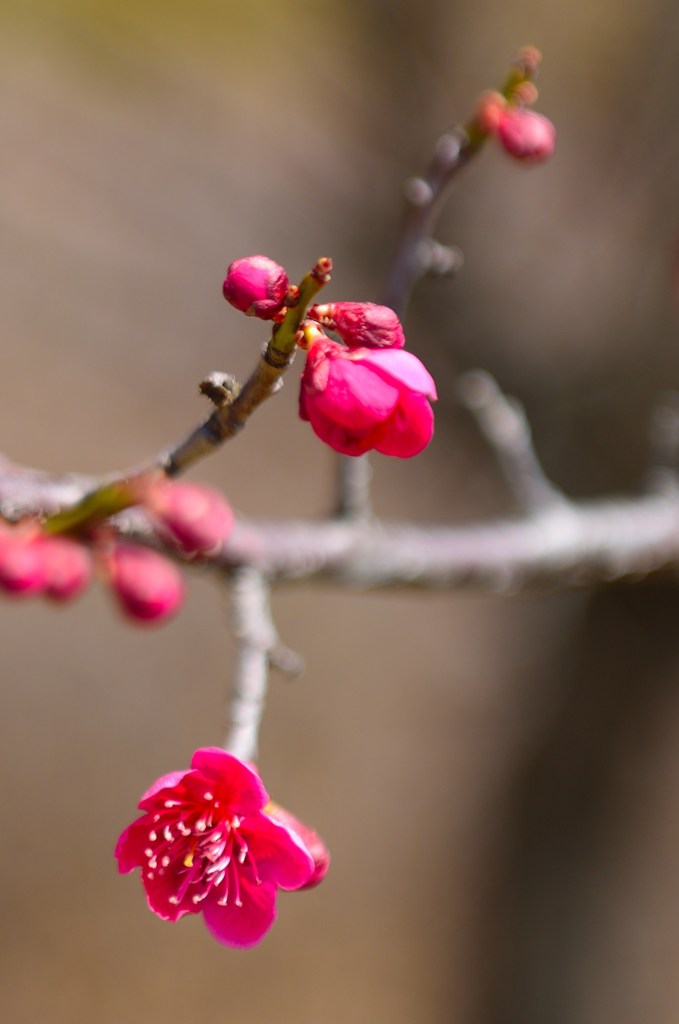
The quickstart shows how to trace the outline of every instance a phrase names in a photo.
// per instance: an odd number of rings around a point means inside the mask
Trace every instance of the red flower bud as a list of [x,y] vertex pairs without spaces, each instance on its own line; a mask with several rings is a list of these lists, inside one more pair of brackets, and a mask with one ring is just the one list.
[[45,595],[55,601],[66,601],[76,597],[89,585],[92,574],[92,566],[89,552],[82,545],[67,537],[61,536],[43,536],[39,544],[45,572]]
[[231,508],[218,492],[208,487],[200,485],[164,482],[152,487],[144,503],[150,513],[172,536],[187,553],[205,553],[216,549],[228,536],[233,528],[234,518]]
[[554,152],[556,140],[556,129],[552,122],[544,116],[534,111],[521,108],[507,108],[500,118],[497,129],[497,135],[505,151],[514,158],[528,162],[541,162],[547,160]]
[[274,318],[284,305],[289,285],[289,279],[284,269],[268,257],[261,255],[256,255],[236,260],[230,264],[223,286],[224,297],[232,306],[248,315],[266,320]]
[[0,534],[0,589],[14,596],[30,596],[42,592],[45,586],[46,578],[45,563],[41,548],[41,535],[33,529],[10,528],[2,530]]
[[405,341],[403,330],[397,314],[388,307],[367,302],[337,302],[313,306],[308,313],[309,318],[336,332],[349,348],[365,347],[370,348],[403,348]]
[[161,555],[149,549],[123,544],[117,544],[108,558],[105,567],[112,590],[124,613],[132,620],[148,623],[161,623],[171,617],[180,607],[184,596],[184,585],[181,575],[172,563]]

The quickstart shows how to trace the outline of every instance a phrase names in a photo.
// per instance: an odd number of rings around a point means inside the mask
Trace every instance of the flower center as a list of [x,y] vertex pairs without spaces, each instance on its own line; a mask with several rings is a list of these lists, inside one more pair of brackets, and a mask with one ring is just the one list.
[[217,902],[224,907],[229,903],[241,908],[241,879],[243,872],[248,872],[256,884],[261,884],[255,861],[241,830],[242,819],[237,815],[228,816],[211,793],[206,792],[203,796],[205,803],[199,808],[169,799],[165,801],[163,812],[153,814],[153,828],[149,831],[149,845],[144,852],[147,859],[146,877],[150,881],[167,873],[175,885],[175,891],[168,897],[170,904],[177,906],[188,899],[195,907],[214,891],[218,893]]

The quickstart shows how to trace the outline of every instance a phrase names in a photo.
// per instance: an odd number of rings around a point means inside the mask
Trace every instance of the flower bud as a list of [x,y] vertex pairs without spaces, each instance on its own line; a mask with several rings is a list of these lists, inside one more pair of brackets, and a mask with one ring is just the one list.
[[544,116],[534,111],[521,108],[508,108],[501,117],[497,129],[497,135],[505,151],[514,158],[528,162],[541,162],[549,158],[554,153],[556,138],[556,129],[552,122]]
[[45,595],[55,601],[65,601],[75,598],[90,584],[92,573],[91,555],[82,545],[67,537],[61,536],[43,536],[39,542],[45,570]]
[[111,588],[124,613],[132,620],[148,623],[160,623],[170,618],[180,608],[184,595],[184,585],[181,575],[174,565],[160,554],[145,548],[123,544],[117,544],[110,555],[105,566]]
[[163,528],[167,530],[186,553],[207,553],[217,548],[229,535],[234,525],[234,517],[230,506],[218,492],[208,487],[200,485],[164,482],[152,487],[144,503],[150,514]]
[[348,348],[404,348],[405,338],[400,321],[396,313],[388,307],[368,302],[336,302],[327,304],[313,306],[308,313],[309,318],[336,332]]
[[41,549],[40,534],[31,529],[12,528],[4,530],[0,533],[0,589],[14,596],[30,596],[42,592],[45,586],[46,576],[44,560]]
[[256,255],[236,260],[230,264],[223,286],[224,297],[232,306],[248,315],[266,320],[274,317],[284,305],[289,285],[289,279],[284,269],[268,257],[261,255]]

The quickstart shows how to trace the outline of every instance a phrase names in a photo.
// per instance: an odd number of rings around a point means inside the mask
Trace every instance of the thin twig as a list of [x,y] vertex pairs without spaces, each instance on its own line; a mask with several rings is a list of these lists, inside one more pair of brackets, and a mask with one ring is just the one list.
[[512,491],[519,508],[528,512],[566,504],[566,499],[546,477],[533,446],[531,431],[522,406],[516,401],[503,394],[494,379],[487,372],[476,370],[464,374],[458,384],[458,393],[464,405],[474,416],[485,438],[495,453],[504,476]]

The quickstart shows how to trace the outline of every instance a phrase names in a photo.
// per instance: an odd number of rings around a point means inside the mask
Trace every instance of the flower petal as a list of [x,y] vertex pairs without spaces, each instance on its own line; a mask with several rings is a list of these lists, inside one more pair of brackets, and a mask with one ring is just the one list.
[[382,436],[383,423],[381,423],[371,430],[356,433],[350,429],[339,425],[330,418],[324,415],[314,406],[310,405],[310,413],[309,420],[314,431],[321,440],[339,453],[351,456],[359,456],[375,447],[375,439]]
[[246,815],[258,812],[270,799],[261,780],[256,772],[242,761],[220,748],[211,747],[198,749],[194,754],[191,763],[191,769],[200,773],[213,783],[224,806],[231,808],[240,815]]
[[155,808],[159,802],[160,796],[163,791],[176,789],[183,781],[190,772],[190,770],[184,770],[168,773],[157,780],[153,784],[142,796],[138,805],[141,810],[149,810]]
[[355,431],[364,431],[384,421],[396,407],[399,395],[399,389],[381,373],[375,373],[372,368],[352,359],[351,355],[342,353],[332,357],[327,383],[323,389],[315,390],[307,387],[306,410],[313,424],[313,413],[315,409],[331,419],[337,424]]
[[258,943],[274,923],[276,916],[276,887],[271,883],[264,882],[257,886],[242,878],[240,891],[242,906],[237,906],[235,901],[229,900],[225,906],[220,905],[215,897],[210,897],[203,903],[205,923],[211,934],[221,943],[238,948],[248,948]]
[[403,392],[399,405],[387,422],[381,440],[375,445],[376,450],[386,455],[407,458],[417,455],[429,444],[433,435],[434,427],[433,411],[427,398],[420,394]]
[[379,373],[386,379],[397,383],[410,390],[427,396],[434,401],[437,397],[436,386],[433,379],[420,360],[411,352],[400,349],[364,349],[354,351],[348,358],[360,359],[361,363]]
[[148,846],[149,842],[148,837],[150,817],[145,815],[131,824],[121,833],[115,848],[114,855],[118,860],[118,868],[120,873],[127,873],[138,867],[146,864],[146,858],[144,851]]
[[301,887],[308,881],[314,870],[314,860],[299,835],[286,826],[274,820],[264,813],[244,820],[242,830],[254,857],[259,875],[263,881],[272,882],[284,889],[293,890]]

